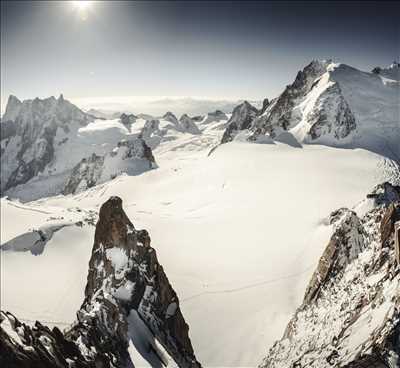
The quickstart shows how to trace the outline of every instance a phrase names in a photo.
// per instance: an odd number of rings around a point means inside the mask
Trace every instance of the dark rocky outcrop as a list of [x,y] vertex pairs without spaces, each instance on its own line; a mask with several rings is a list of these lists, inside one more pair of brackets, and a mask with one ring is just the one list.
[[110,180],[123,173],[130,175],[137,175],[143,172],[156,167],[155,160],[151,149],[142,138],[134,138],[132,139],[120,141],[115,149],[104,156],[97,155],[93,153],[89,158],[84,158],[75,166],[66,182],[62,194],[68,194],[75,193],[82,190],[85,190],[103,182]]
[[90,188],[96,185],[100,180],[103,167],[104,163],[104,156],[99,156],[94,153],[88,158],[83,158],[73,169],[70,176],[67,181],[64,188],[62,193],[65,195],[68,194],[75,193],[80,189],[78,188],[86,189]]
[[172,112],[169,111],[163,115],[162,119],[166,120],[177,126],[179,126],[179,122],[177,118]]
[[120,117],[120,119],[121,123],[128,127],[129,127],[136,122],[137,118],[138,117],[133,114],[128,114],[122,113]]
[[180,125],[183,132],[186,132],[192,134],[199,134],[201,133],[198,127],[194,121],[186,114],[183,114],[179,120]]
[[[15,368],[62,368],[69,367],[84,368],[111,367],[108,358],[99,354],[96,360],[89,361],[85,359],[77,345],[73,342],[67,339],[61,331],[56,327],[51,330],[37,321],[33,328],[21,322],[9,312],[1,312],[0,317],[0,364],[2,367]],[[13,335],[9,332],[12,331]]]
[[[53,331],[37,322],[35,327],[31,328],[20,322],[11,314],[3,313],[0,328],[0,365],[10,367],[129,367],[130,359],[127,348],[130,340],[135,338],[137,325],[132,322],[132,315],[138,316],[152,335],[164,348],[179,367],[201,367],[195,357],[188,333],[189,328],[182,315],[179,305],[179,300],[157,258],[155,249],[150,246],[150,236],[146,230],[136,230],[122,208],[122,199],[112,196],[100,209],[85,292],[85,299],[77,314],[78,320],[70,329],[63,333],[55,327]],[[157,347],[149,341],[146,350],[157,356]],[[163,361],[160,352],[159,361]]]
[[205,117],[201,115],[197,115],[190,118],[192,119],[192,120],[197,123],[197,122],[201,122],[204,118]]
[[387,247],[390,243],[391,237],[393,236],[395,228],[395,223],[400,221],[400,203],[391,203],[389,206],[382,219],[380,229],[381,235],[381,239],[382,247]]
[[264,114],[271,102],[268,98],[265,98],[263,101],[261,109],[259,110],[259,114],[260,116]]
[[303,303],[306,304],[315,301],[318,297],[322,287],[325,285],[330,277],[337,276],[344,267],[347,264],[357,257],[360,252],[365,248],[365,232],[359,218],[356,213],[347,209],[341,209],[331,214],[330,219],[331,224],[339,222],[323,254],[306,290]]
[[232,141],[235,136],[238,132],[242,130],[249,129],[252,123],[258,114],[258,109],[246,101],[239,105],[233,110],[232,115],[227,124],[227,127],[224,133],[222,138],[221,143],[226,143]]

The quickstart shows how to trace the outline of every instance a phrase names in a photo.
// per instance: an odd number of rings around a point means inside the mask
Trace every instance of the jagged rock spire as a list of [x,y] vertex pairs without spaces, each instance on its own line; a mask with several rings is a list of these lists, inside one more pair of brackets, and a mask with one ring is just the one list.
[[189,328],[184,319],[179,307],[179,300],[157,258],[155,249],[150,246],[150,236],[146,230],[136,230],[122,208],[122,200],[118,197],[112,197],[100,208],[99,219],[96,227],[95,240],[89,267],[88,281],[85,292],[85,300],[81,309],[80,320],[84,321],[87,317],[92,318],[93,314],[100,319],[104,312],[97,312],[97,303],[104,304],[112,297],[118,308],[111,306],[108,315],[112,319],[103,323],[126,334],[127,341],[131,338],[130,333],[130,316],[132,312],[138,315],[156,338],[180,367],[199,367],[188,334]]
[[[85,292],[85,299],[77,314],[78,320],[71,329],[63,334],[56,327],[53,331],[41,325],[33,329],[19,322],[14,316],[3,313],[0,319],[0,362],[12,366],[33,367],[37,366],[52,367],[64,367],[71,363],[75,367],[99,367],[112,368],[131,366],[131,359],[127,349],[131,341],[136,348],[138,343],[144,345],[142,355],[152,366],[154,361],[158,361],[160,366],[166,363],[165,352],[161,351],[155,340],[159,343],[179,367],[190,368],[201,367],[196,359],[188,333],[189,328],[184,319],[179,306],[179,300],[157,258],[155,249],[150,246],[150,236],[146,230],[136,230],[122,208],[122,200],[118,197],[111,197],[100,209]],[[20,341],[15,341],[16,330],[24,336]],[[2,328],[3,323],[8,324],[8,332]],[[45,350],[55,353],[42,356]],[[149,331],[143,334],[143,328]],[[43,340],[47,344],[44,349]]]

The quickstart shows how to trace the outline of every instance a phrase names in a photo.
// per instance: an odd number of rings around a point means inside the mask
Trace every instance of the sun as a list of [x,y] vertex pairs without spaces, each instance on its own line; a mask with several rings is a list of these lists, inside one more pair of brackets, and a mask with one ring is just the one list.
[[72,6],[77,9],[81,10],[85,10],[89,8],[91,5],[93,1],[71,1]]

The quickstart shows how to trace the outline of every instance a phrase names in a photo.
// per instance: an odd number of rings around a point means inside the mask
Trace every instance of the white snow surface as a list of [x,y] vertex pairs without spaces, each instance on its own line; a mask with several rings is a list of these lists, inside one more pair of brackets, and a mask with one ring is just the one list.
[[[112,194],[122,197],[125,211],[136,227],[148,229],[159,259],[180,299],[181,309],[190,327],[190,334],[197,358],[206,366],[254,366],[261,362],[271,344],[281,337],[284,328],[302,299],[305,289],[332,231],[325,220],[332,210],[358,203],[373,186],[385,179],[382,157],[361,149],[350,150],[314,145],[305,145],[301,148],[279,142],[266,145],[234,142],[220,146],[211,156],[206,155],[223,133],[210,127],[204,135],[183,134],[177,139],[163,142],[154,151],[159,168],[137,176],[122,176],[73,196],[56,196],[24,204],[2,199],[1,243],[45,224],[49,217],[85,217],[90,209],[96,211]],[[2,308],[12,311],[21,319],[47,321],[64,327],[75,319],[75,313],[82,301],[95,227],[86,224],[82,227],[74,226],[64,227],[55,233],[42,254],[35,257],[29,252],[1,252]]]

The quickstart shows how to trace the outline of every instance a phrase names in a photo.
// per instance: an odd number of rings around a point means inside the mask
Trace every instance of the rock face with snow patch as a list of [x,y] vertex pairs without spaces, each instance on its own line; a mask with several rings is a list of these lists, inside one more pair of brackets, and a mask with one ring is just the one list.
[[191,134],[199,134],[201,133],[195,122],[186,114],[185,114],[183,115],[182,115],[179,121],[181,128],[183,132],[187,132]]
[[235,136],[238,132],[242,130],[249,129],[252,123],[256,117],[258,113],[257,107],[256,108],[246,101],[239,105],[233,110],[232,115],[227,124],[227,127],[224,133],[222,138],[221,143],[226,143],[232,141]]
[[349,136],[352,131],[356,129],[356,125],[355,118],[348,104],[342,94],[338,84],[334,84],[327,88],[319,97],[314,108],[309,113],[307,117],[310,128],[308,133],[312,141],[319,138],[323,138],[330,136],[339,141]]
[[314,82],[324,73],[326,72],[327,63],[317,61],[313,61],[301,71],[299,71],[293,84],[286,87],[283,93],[266,108],[264,114],[259,117],[254,123],[251,130],[254,132],[254,136],[268,134],[274,137],[280,130],[287,130],[295,124],[294,120],[300,121],[300,117],[295,115],[294,108],[311,90],[314,86]]
[[150,236],[146,230],[136,230],[122,209],[122,200],[117,197],[112,197],[101,206],[95,234],[95,239],[90,262],[84,301],[77,314],[78,320],[69,330],[63,333],[56,328],[51,330],[37,322],[34,329],[20,322],[10,314],[2,312],[0,323],[0,363],[5,366],[32,367],[63,367],[67,366],[86,367],[116,367],[131,366],[131,357],[127,349],[131,343],[152,366],[160,366],[172,360],[180,367],[201,367],[195,357],[188,333],[189,328],[182,315],[179,305],[179,300],[157,258],[155,249],[150,246]]
[[179,122],[177,118],[172,112],[168,111],[168,112],[164,114],[162,118],[165,120],[170,122],[176,126],[179,126]]
[[281,341],[275,343],[264,360],[261,366],[266,368],[285,367],[313,367],[317,368],[332,367],[398,367],[400,363],[400,297],[398,292],[400,283],[400,266],[396,259],[394,224],[400,216],[400,188],[386,183],[377,187],[368,198],[375,200],[374,207],[360,218],[355,212],[345,209],[341,209],[331,214],[329,221],[334,228],[334,232],[322,256],[306,291],[303,302],[288,325]]
[[105,156],[101,156],[94,154],[88,158],[82,159],[80,163],[76,165],[71,174],[64,187],[63,194],[69,194],[78,192],[89,188],[114,178],[122,173],[126,173],[129,175],[137,175],[155,167],[155,160],[150,147],[146,144],[144,140],[140,138],[133,138],[135,139],[126,140],[119,142],[116,148]]
[[128,127],[135,123],[137,119],[137,117],[135,115],[131,114],[127,114],[123,113],[122,115],[121,113],[120,119],[121,123]]

